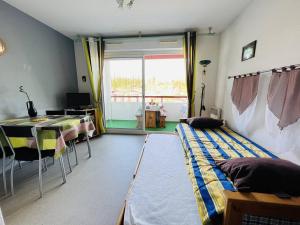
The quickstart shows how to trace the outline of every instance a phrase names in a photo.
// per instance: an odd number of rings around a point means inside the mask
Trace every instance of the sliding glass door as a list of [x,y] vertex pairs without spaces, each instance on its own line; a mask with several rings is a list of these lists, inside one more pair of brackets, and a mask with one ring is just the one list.
[[104,107],[106,126],[109,132],[123,132],[132,131],[140,133],[147,132],[174,132],[176,126],[181,118],[185,118],[187,113],[187,96],[186,75],[185,62],[183,50],[183,36],[167,36],[165,37],[125,38],[110,39],[106,40],[105,47],[105,55],[103,83],[104,97]]
[[104,101],[106,128],[111,129],[144,130],[144,104],[143,65],[143,58],[112,58],[105,60],[103,85],[104,91]]
[[122,129],[122,131],[132,130],[141,131],[154,131],[173,132],[180,119],[187,117],[187,101],[186,86],[185,65],[184,56],[181,54],[153,54],[149,55],[144,55],[143,58],[109,58],[105,60],[104,71],[104,107],[106,126],[107,129]]

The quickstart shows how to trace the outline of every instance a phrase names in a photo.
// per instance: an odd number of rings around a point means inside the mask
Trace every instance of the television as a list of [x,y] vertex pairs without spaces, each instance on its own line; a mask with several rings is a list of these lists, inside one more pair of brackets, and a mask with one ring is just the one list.
[[84,108],[90,106],[91,103],[90,98],[90,94],[88,93],[68,93],[66,94],[67,102],[67,108],[78,109]]

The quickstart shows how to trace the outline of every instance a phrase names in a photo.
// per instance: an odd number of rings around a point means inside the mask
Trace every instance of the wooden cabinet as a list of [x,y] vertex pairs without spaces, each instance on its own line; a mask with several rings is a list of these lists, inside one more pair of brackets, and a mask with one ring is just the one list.
[[166,115],[162,115],[161,116],[160,111],[150,110],[146,110],[145,113],[145,127],[148,128],[165,128],[166,120]]
[[146,128],[156,128],[156,111],[154,111],[146,110],[145,113],[145,124]]

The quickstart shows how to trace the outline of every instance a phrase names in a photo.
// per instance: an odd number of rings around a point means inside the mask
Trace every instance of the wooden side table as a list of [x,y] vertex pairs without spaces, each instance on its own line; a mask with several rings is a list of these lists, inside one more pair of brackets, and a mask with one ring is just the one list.
[[156,113],[157,111],[146,110],[145,113],[145,127],[148,128],[156,128]]

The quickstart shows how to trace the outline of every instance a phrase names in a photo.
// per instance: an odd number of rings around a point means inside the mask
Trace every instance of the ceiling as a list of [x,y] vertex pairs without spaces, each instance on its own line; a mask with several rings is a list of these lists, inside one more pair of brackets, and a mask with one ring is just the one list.
[[150,0],[136,0],[132,8],[119,8],[115,0],[24,0],[3,0],[6,2],[56,30],[70,37],[74,37],[77,35],[118,35],[137,34],[140,30],[143,34],[156,33],[161,33],[180,32],[191,29],[207,29],[207,27],[212,26],[216,32],[222,32],[241,12],[252,0]]

